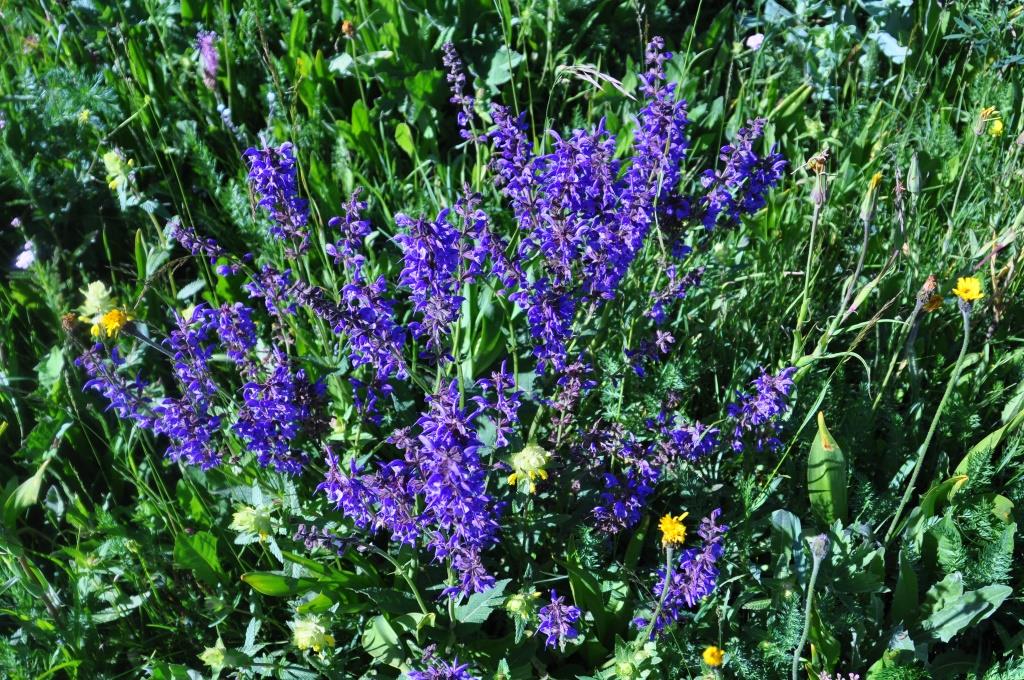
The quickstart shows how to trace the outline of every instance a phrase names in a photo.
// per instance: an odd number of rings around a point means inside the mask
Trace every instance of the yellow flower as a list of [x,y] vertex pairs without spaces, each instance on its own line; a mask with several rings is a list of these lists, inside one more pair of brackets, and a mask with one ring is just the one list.
[[78,113],[77,120],[80,125],[84,125],[88,123],[91,116],[91,112],[88,108],[84,108]]
[[527,481],[529,493],[535,493],[536,489],[535,479],[545,480],[549,477],[545,467],[550,457],[547,451],[535,443],[530,443],[520,451],[512,455],[510,463],[514,471],[507,478],[508,484],[514,486],[523,481]]
[[933,312],[942,306],[944,299],[941,295],[933,294],[922,307],[925,312]]
[[875,172],[869,182],[869,190],[876,190],[880,183],[883,178],[883,174],[880,172]]
[[102,315],[97,323],[94,323],[91,329],[91,333],[93,337],[116,337],[122,328],[134,318],[127,311],[115,308]]
[[662,541],[663,545],[681,544],[685,541],[686,533],[686,528],[682,521],[688,516],[688,512],[675,517],[670,514],[663,516],[659,523],[659,527],[662,533]]
[[991,124],[988,131],[989,135],[993,137],[998,137],[1002,135],[1004,130],[1004,125],[1002,119],[995,119]]
[[715,667],[719,666],[722,664],[724,657],[724,650],[712,645],[705,648],[702,655],[704,661],[708,666]]
[[981,285],[979,279],[975,277],[960,277],[957,282],[957,286],[953,289],[952,293],[965,302],[971,302],[982,298]]
[[312,649],[318,653],[327,648],[335,647],[335,639],[320,622],[316,617],[295,620],[289,624],[293,631],[293,642],[301,650]]

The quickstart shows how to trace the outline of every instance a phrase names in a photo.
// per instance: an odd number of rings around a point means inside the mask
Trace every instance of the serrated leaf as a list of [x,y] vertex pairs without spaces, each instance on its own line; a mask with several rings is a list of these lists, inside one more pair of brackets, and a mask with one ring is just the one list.
[[819,412],[817,417],[818,423],[818,432],[811,446],[807,463],[807,484],[811,507],[818,518],[826,524],[831,524],[838,519],[845,523],[847,515],[847,476],[846,461],[841,449],[825,425],[823,412]]
[[480,593],[473,593],[465,604],[455,607],[455,619],[462,623],[483,623],[489,616],[492,610],[502,604],[504,600],[504,592],[511,579],[503,579],[496,582],[492,588]]

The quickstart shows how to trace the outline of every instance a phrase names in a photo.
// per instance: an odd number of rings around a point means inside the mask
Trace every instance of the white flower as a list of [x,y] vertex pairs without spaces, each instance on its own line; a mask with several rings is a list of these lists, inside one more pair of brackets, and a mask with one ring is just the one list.
[[14,264],[15,267],[22,270],[27,270],[36,260],[36,253],[34,244],[30,241],[27,241],[22,250],[17,257]]
[[764,34],[760,33],[756,33],[751,35],[746,39],[745,44],[748,48],[755,51],[760,48],[764,40]]

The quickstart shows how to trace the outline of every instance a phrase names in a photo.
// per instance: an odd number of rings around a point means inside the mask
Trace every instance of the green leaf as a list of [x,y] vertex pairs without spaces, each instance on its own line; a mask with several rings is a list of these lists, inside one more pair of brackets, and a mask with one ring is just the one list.
[[370,656],[379,661],[399,668],[405,655],[399,642],[398,636],[388,620],[381,616],[375,616],[368,624],[362,635],[361,642],[363,648]]
[[398,145],[409,157],[415,157],[415,145],[410,127],[405,122],[399,122],[395,129],[395,140]]
[[176,298],[179,300],[186,300],[205,288],[206,284],[205,280],[201,279],[197,279],[179,289]]
[[1024,423],[1024,410],[1003,426],[989,434],[971,448],[955,469],[955,475],[967,475],[970,467],[972,458],[982,456],[987,457],[1000,443],[1004,436],[1011,433]]
[[38,500],[45,471],[52,458],[47,458],[40,466],[33,475],[19,485],[7,499],[4,505],[5,524],[12,525],[19,511],[36,504]]
[[524,60],[524,56],[520,53],[510,50],[505,46],[500,46],[492,57],[488,74],[486,80],[486,84],[490,89],[495,90],[500,86],[510,81],[512,77],[513,70]]
[[217,538],[208,531],[200,531],[190,536],[183,533],[176,534],[173,552],[175,566],[191,570],[198,580],[211,585],[217,585],[224,573],[217,556]]
[[317,587],[317,581],[307,578],[296,578],[270,572],[247,572],[241,576],[241,580],[248,584],[259,593],[274,597],[293,596]]
[[922,622],[922,628],[933,637],[945,643],[950,641],[953,637],[966,628],[976,625],[993,614],[1012,593],[1012,588],[1004,585],[990,585],[964,594],[932,614]]
[[917,574],[903,550],[901,550],[899,556],[899,573],[890,614],[890,620],[893,625],[903,622],[905,626],[910,616],[918,607],[918,581]]
[[462,623],[480,624],[486,621],[493,609],[501,605],[504,600],[504,592],[511,579],[503,579],[496,582],[493,587],[485,591],[471,595],[467,602],[455,608],[455,619]]
[[825,425],[823,412],[819,412],[817,417],[818,423],[818,432],[811,446],[807,464],[807,483],[811,506],[818,519],[829,525],[838,519],[845,523],[847,515],[847,476],[846,461],[841,449]]

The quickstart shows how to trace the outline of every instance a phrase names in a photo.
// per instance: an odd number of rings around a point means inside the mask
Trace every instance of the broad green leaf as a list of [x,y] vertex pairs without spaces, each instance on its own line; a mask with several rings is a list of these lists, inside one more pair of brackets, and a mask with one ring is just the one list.
[[489,71],[486,80],[486,84],[490,89],[495,90],[512,79],[512,74],[515,68],[524,61],[524,56],[520,53],[509,50],[504,44],[496,51],[491,60]]
[[399,667],[405,655],[396,632],[388,621],[382,616],[375,616],[370,621],[362,634],[361,641],[362,647],[370,656],[379,661],[393,666]]
[[19,511],[37,504],[45,472],[52,458],[47,458],[40,466],[33,475],[19,485],[7,499],[4,504],[4,515],[5,523],[9,525],[13,524],[18,515]]
[[907,557],[905,551],[901,550],[899,556],[899,574],[893,598],[893,602],[890,612],[890,622],[895,625],[901,622],[906,625],[910,616],[918,607],[918,580],[917,573]]
[[990,585],[964,594],[933,613],[922,622],[921,628],[933,637],[943,642],[948,642],[965,628],[976,625],[993,614],[1012,593],[1012,588],[1004,585]]
[[504,601],[504,592],[511,579],[503,579],[496,582],[493,587],[483,592],[472,594],[465,604],[455,607],[455,619],[462,623],[483,623],[489,616],[493,609],[501,605]]
[[807,463],[807,484],[811,507],[821,521],[830,524],[838,519],[845,523],[847,515],[847,478],[846,461],[841,449],[825,425],[823,412],[819,412],[817,417],[818,425],[818,432],[812,444]]
[[265,595],[276,597],[293,596],[317,587],[317,583],[314,579],[289,577],[284,575],[270,572],[247,572],[241,576],[241,580],[248,584],[257,591]]
[[216,585],[224,574],[217,556],[217,538],[208,531],[200,531],[190,536],[184,533],[176,534],[173,552],[174,562],[177,566],[191,570],[199,580],[210,585]]
[[415,157],[415,145],[410,127],[404,122],[399,122],[395,129],[395,140],[397,144],[409,157]]

